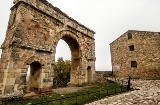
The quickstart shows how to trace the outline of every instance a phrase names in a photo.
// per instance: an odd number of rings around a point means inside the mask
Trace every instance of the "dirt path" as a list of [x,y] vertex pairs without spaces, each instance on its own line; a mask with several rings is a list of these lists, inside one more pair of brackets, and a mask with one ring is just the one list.
[[81,90],[89,87],[90,86],[86,86],[84,87],[69,87],[61,88],[53,89],[54,94],[55,93],[64,94],[68,93],[77,92],[79,90]]
[[[89,87],[91,86],[85,86],[83,87],[67,87],[61,88],[53,89],[53,93],[61,94],[65,94],[69,93],[76,92],[79,90],[81,90]],[[24,98],[35,97],[39,97],[39,94],[38,94],[34,92],[31,92],[26,94],[22,97]]]

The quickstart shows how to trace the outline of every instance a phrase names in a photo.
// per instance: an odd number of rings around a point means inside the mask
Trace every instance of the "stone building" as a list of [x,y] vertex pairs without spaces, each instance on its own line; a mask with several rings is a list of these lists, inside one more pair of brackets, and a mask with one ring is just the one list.
[[[54,85],[52,81],[54,73],[53,66],[55,62],[55,56],[57,43],[58,43],[60,39],[64,40],[68,45],[70,49],[71,53],[71,74],[70,84],[75,85],[80,85],[94,82],[93,80],[93,76],[95,73],[95,42],[94,36],[95,32],[73,19],[56,7],[55,7],[46,0],[14,0],[14,5],[11,9],[10,19],[9,19],[7,31],[5,40],[1,47],[2,51],[1,59],[0,76],[0,94],[19,92],[30,91],[35,91],[38,89],[42,89],[50,87]],[[27,85],[26,82],[27,70],[30,66],[30,74],[29,80]]]
[[121,77],[125,77],[130,76],[133,78],[156,78],[160,78],[160,32],[153,32],[143,31],[129,30],[122,35],[111,43],[110,44],[111,57],[113,74],[116,76]]

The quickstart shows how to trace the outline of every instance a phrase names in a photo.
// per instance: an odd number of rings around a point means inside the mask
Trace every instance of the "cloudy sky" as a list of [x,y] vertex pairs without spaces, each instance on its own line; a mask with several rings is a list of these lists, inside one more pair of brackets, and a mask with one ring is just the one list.
[[[160,0],[47,0],[55,6],[59,8],[64,12],[68,14],[68,15],[89,28],[95,31],[96,32],[95,36],[96,50],[96,70],[111,70],[111,65],[110,48],[109,44],[118,37],[124,33],[128,30],[134,30],[149,31],[160,32]],[[10,10],[10,8],[13,4],[13,0],[0,0],[0,43],[1,45],[4,40],[6,31],[9,18]],[[70,52],[69,48],[65,42],[61,41],[60,41],[57,47],[56,52],[56,58],[61,56],[65,59],[70,59]],[[63,49],[61,48],[67,48],[65,49],[61,50]],[[0,53],[1,55],[1,51],[0,49]]]

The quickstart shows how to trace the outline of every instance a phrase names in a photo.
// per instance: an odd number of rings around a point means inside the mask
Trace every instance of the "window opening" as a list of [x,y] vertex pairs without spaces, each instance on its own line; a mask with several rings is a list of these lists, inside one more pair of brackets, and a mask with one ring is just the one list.
[[132,39],[132,33],[128,33],[128,39]]
[[134,51],[134,45],[130,45],[132,46],[129,46],[129,51]]
[[137,67],[137,62],[135,61],[131,61],[131,67]]

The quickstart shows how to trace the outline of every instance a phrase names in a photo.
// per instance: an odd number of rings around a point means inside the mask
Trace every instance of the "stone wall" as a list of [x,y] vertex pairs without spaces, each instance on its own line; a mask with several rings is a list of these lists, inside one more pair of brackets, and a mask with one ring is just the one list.
[[95,81],[99,83],[103,83],[106,82],[106,78],[110,77],[112,74],[112,72],[110,71],[96,71],[94,77]]
[[[124,77],[128,77],[129,75],[133,78],[160,78],[160,33],[156,32],[137,31],[134,31],[130,30],[125,33],[110,44],[111,56],[112,64],[112,68],[115,76]],[[131,38],[128,38],[129,33],[131,36]]]
[[2,48],[1,63],[2,67],[0,69],[1,73],[0,74],[2,81],[0,81],[0,88],[2,91],[2,93],[11,93],[24,90],[28,87],[26,83],[25,78],[27,74],[27,70],[30,65],[31,68],[32,76],[29,80],[30,87],[35,89],[40,88],[44,88],[53,86],[52,79],[54,72],[53,67],[55,60],[56,47],[60,39],[62,39],[67,43],[70,48],[71,52],[71,77],[70,84],[79,84],[88,83],[88,81],[93,82],[93,76],[95,73],[95,47],[94,36],[95,32],[86,27],[70,17],[59,9],[55,7],[45,0],[14,0],[15,5],[12,7],[5,40],[1,47]]

